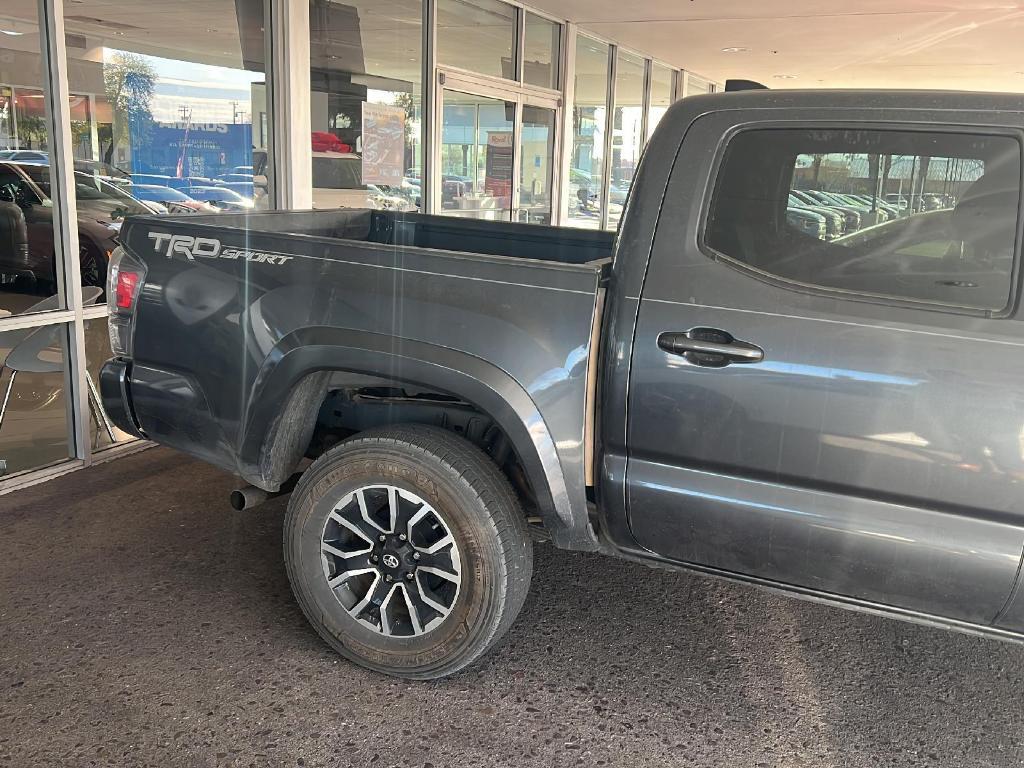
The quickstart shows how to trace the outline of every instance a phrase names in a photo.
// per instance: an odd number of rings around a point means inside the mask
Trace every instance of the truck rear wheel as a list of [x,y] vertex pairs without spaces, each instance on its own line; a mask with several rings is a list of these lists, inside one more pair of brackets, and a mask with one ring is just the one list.
[[482,451],[460,437],[442,429],[418,425],[403,425],[359,433],[321,456],[306,470],[292,495],[285,521],[284,555],[291,585],[304,614],[320,635],[343,656],[372,670],[410,679],[437,679],[463,669],[490,648],[509,628],[525,601],[532,571],[532,548],[519,500],[504,476]]

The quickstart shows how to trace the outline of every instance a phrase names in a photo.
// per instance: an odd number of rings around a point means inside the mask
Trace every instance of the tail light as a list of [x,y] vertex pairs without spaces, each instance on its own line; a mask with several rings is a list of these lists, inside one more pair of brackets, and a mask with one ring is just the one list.
[[115,290],[116,308],[121,309],[132,309],[135,299],[140,277],[139,273],[121,270],[118,274],[117,284]]
[[111,255],[108,264],[107,286],[108,316],[108,329],[112,354],[118,357],[130,357],[132,353],[132,340],[134,324],[134,313],[145,278],[146,270],[145,265],[127,253],[122,247],[117,247]]

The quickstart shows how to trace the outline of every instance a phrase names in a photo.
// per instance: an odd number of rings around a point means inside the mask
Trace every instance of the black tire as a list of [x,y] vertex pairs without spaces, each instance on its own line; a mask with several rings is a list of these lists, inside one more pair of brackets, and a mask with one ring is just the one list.
[[[519,500],[503,474],[481,450],[462,438],[443,429],[420,425],[401,425],[362,432],[319,457],[303,475],[291,497],[284,526],[284,557],[293,592],[307,619],[328,644],[347,659],[373,670],[402,678],[422,680],[445,677],[465,668],[493,646],[512,624],[526,599],[532,572],[532,546]],[[462,581],[449,613],[435,628],[418,636],[394,637],[375,631],[349,613],[328,584],[320,551],[326,524],[336,504],[357,489],[384,484],[416,494],[441,514],[460,552]]]
[[98,250],[89,244],[82,243],[80,247],[80,273],[82,286],[105,287],[106,282],[107,264],[106,258],[100,254]]

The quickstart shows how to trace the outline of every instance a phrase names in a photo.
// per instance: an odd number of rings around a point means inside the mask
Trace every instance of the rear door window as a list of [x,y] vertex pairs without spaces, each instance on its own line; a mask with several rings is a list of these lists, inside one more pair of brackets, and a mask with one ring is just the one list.
[[1015,137],[948,132],[809,128],[805,129],[757,129],[740,132],[730,140],[721,162],[703,240],[707,247],[762,274],[799,285],[835,292],[995,312],[1005,309],[1011,299],[1021,187],[1021,149]]

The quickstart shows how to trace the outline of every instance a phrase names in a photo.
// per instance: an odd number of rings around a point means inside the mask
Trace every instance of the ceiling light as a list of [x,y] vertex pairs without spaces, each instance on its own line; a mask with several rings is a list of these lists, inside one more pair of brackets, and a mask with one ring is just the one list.
[[796,79],[797,77],[796,75],[788,74],[777,74],[772,76],[776,79]]
[[745,47],[726,47],[721,49],[721,52],[726,53],[734,53],[747,52],[750,50]]
[[13,30],[0,29],[0,33],[10,36],[20,36],[26,33]]

